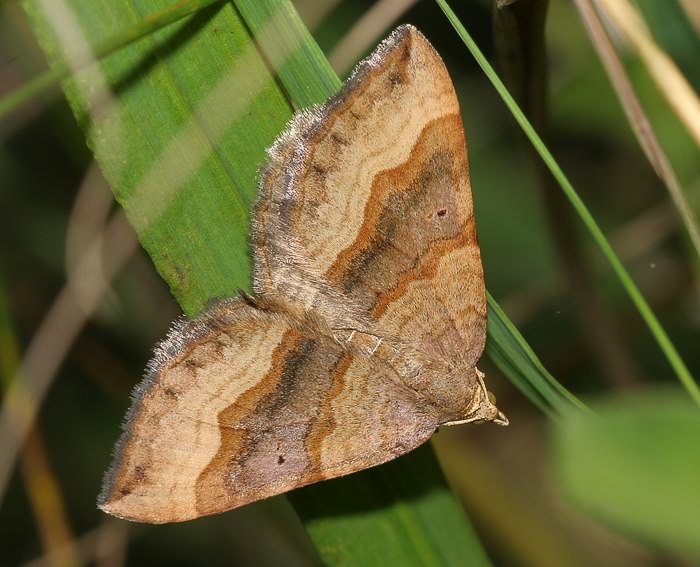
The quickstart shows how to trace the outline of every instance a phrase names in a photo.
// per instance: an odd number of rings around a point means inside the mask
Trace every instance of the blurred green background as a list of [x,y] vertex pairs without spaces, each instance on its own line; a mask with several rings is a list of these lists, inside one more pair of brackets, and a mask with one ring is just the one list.
[[[298,2],[297,9],[341,77],[399,22],[415,23],[443,56],[457,88],[467,135],[480,243],[488,287],[554,377],[582,398],[601,400],[599,431],[573,415],[553,423],[529,403],[487,359],[482,365],[511,427],[480,426],[442,429],[433,440],[445,472],[494,565],[688,565],[700,559],[696,538],[700,524],[698,418],[649,332],[567,203],[547,194],[525,137],[434,3],[344,1]],[[286,498],[276,498],[221,515],[180,525],[142,527],[107,518],[95,508],[95,499],[133,387],[139,379],[154,345],[181,311],[145,253],[140,248],[129,255],[60,366],[20,456],[0,506],[0,565],[43,564],[298,565],[318,564],[318,556]],[[698,262],[665,191],[639,147],[572,3],[554,0],[548,6],[545,37],[549,124],[547,144],[616,248],[693,374],[700,375],[700,292]],[[3,371],[8,379],[84,254],[117,207],[65,99],[56,88],[26,102],[0,120],[0,289]],[[648,76],[645,66],[623,47],[632,81],[695,211],[700,203],[700,161],[697,147]],[[47,68],[20,3],[0,2],[0,95],[8,93]],[[653,31],[697,90],[700,49],[690,1],[665,3],[639,2]],[[490,1],[471,1],[452,6],[491,62],[504,64]],[[606,469],[642,471],[621,485],[611,481]],[[657,511],[669,502],[685,504],[666,517]],[[674,486],[678,491],[658,504],[653,498]],[[358,39],[348,33],[356,28],[370,30]],[[79,287],[74,310],[83,309]],[[102,277],[98,263],[91,275]]]

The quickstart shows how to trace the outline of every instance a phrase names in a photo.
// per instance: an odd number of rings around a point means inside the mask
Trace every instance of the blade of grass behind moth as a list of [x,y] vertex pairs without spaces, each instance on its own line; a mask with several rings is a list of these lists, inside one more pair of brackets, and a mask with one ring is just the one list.
[[[254,196],[257,165],[264,160],[264,150],[284,125],[291,110],[250,39],[234,8],[229,4],[213,5],[109,56],[99,65],[90,66],[64,85],[67,98],[104,173],[142,243],[184,310],[190,314],[198,312],[211,298],[232,296],[238,288],[249,288],[250,260],[247,247],[248,208]],[[71,0],[63,10],[61,3],[27,0],[24,4],[37,35],[52,64],[57,65],[76,56],[75,44],[83,54],[106,37],[114,37],[162,7],[159,1]]]
[[276,74],[292,103],[299,108],[321,103],[338,91],[342,84],[323,53],[304,25],[292,4],[285,1],[257,1],[236,0],[235,4],[265,55],[269,64]]
[[[575,212],[548,169],[532,145],[526,145],[529,160],[533,162],[542,207],[551,241],[565,285],[577,307],[575,318],[587,356],[603,380],[613,388],[627,388],[636,382],[640,374],[640,369],[626,347],[614,317],[601,296],[601,289],[595,283],[593,263],[586,252],[585,243],[581,237]],[[501,69],[505,84],[545,142],[551,138],[549,103],[549,79],[545,32],[548,0],[532,0],[528,2],[509,3],[498,1],[494,3],[493,16],[495,55]]]
[[0,98],[0,119],[17,107],[33,97],[57,84],[62,80],[75,73],[88,64],[101,59],[118,50],[152,33],[156,30],[166,26],[211,4],[221,0],[189,0],[180,2],[160,11],[153,13],[137,23],[100,42],[89,52],[78,54],[69,62],[58,63],[46,72],[42,73],[18,88]]
[[[488,560],[460,506],[450,492],[430,446],[426,445],[396,461],[340,479],[309,486],[289,494],[291,500],[326,563],[358,564],[379,563],[409,565],[489,565]],[[236,4],[269,62],[280,62],[279,53],[290,52],[287,42],[294,48],[291,52],[295,57],[286,59],[279,69],[278,77],[292,102],[300,107],[321,102],[336,93],[341,83],[288,1],[276,0],[236,0]]]
[[572,406],[588,412],[587,407],[553,377],[546,369],[537,356],[489,292],[488,295],[489,311],[487,353],[492,360],[523,394],[535,405],[549,415],[555,415]]
[[595,220],[545,145],[503,84],[493,68],[481,52],[474,41],[449,6],[444,0],[436,0],[448,19],[497,91],[554,176],[569,199],[596,243],[610,264],[623,287],[644,320],[682,385],[694,401],[700,406],[700,389],[694,380],[683,360],[643,296],[615,252]]

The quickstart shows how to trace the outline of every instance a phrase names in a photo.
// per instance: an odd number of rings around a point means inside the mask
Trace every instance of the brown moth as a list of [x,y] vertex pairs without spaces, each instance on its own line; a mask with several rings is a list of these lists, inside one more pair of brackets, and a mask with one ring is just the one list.
[[180,521],[218,513],[314,482],[343,475],[386,462],[425,443],[439,426],[478,421],[508,422],[489,399],[482,373],[475,367],[485,346],[487,309],[483,273],[475,228],[465,140],[456,94],[443,61],[422,34],[410,26],[400,26],[358,66],[339,94],[323,105],[298,113],[269,150],[269,162],[261,175],[260,194],[253,214],[254,298],[246,295],[219,303],[195,320],[178,322],[158,348],[137,391],[99,499],[100,508],[120,518],[155,523]]

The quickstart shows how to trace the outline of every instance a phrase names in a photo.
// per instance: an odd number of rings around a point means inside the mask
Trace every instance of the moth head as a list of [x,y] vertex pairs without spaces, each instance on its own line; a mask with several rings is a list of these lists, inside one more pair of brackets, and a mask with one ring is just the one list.
[[485,374],[475,367],[474,369],[476,374],[478,387],[471,405],[467,413],[467,422],[482,421],[491,421],[499,425],[507,426],[509,422],[505,415],[495,406],[495,396],[487,390],[484,381]]
[[453,425],[477,422],[492,422],[499,425],[505,426],[509,424],[509,419],[495,406],[495,396],[487,390],[484,381],[485,374],[481,372],[478,368],[474,368],[475,378],[476,376],[474,395],[469,406],[464,413],[465,417],[462,419],[448,422],[443,425]]

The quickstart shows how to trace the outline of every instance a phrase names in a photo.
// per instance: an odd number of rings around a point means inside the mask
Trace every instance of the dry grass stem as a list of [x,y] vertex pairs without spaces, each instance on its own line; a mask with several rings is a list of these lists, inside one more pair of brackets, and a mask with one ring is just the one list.
[[700,258],[700,233],[698,229],[697,220],[667,157],[656,136],[652,126],[642,107],[624,68],[600,20],[593,4],[592,0],[574,0],[589,33],[593,44],[603,64],[621,103],[630,124],[644,152],[655,171],[666,186],[683,224],[687,231],[698,258]]
[[660,91],[664,95],[699,147],[700,147],[700,101],[692,88],[673,62],[654,40],[640,15],[627,0],[598,0],[598,4],[608,17],[622,33],[642,59]]

